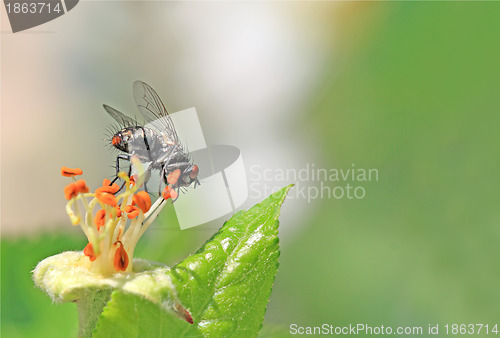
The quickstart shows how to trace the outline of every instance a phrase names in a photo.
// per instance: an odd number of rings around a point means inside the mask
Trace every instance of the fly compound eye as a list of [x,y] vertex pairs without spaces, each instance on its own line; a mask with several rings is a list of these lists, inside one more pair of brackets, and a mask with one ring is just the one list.
[[192,170],[191,171],[189,175],[190,178],[194,180],[195,179],[197,178],[199,171],[199,167],[196,165],[194,165]]
[[112,145],[115,146],[121,143],[121,137],[117,135],[115,135],[114,137],[113,135],[112,141]]

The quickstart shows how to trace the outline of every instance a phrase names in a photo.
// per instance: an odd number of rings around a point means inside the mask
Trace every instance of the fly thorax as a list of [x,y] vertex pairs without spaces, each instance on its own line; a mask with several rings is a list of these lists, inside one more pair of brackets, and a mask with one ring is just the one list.
[[165,144],[170,145],[175,145],[175,143],[169,136],[164,133],[162,133],[162,140]]

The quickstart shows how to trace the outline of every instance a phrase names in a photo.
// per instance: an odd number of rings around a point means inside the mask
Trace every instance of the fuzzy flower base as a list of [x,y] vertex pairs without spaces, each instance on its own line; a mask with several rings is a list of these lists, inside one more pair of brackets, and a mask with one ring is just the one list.
[[104,278],[100,273],[91,272],[82,262],[88,260],[82,251],[68,251],[45,259],[39,263],[33,272],[33,279],[36,285],[49,295],[54,302],[76,302],[80,313],[80,323],[86,325],[80,326],[80,337],[91,336],[92,331],[102,311],[113,291],[119,290],[140,296],[156,304],[160,305],[163,309],[174,313],[179,317],[191,323],[192,319],[189,313],[178,300],[175,289],[167,272],[169,268],[161,264],[141,259],[135,258],[133,262],[133,270],[129,273],[118,273]]

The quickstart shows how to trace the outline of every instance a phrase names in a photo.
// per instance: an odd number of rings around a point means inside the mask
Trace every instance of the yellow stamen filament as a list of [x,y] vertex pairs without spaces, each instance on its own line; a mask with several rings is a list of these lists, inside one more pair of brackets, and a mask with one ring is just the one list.
[[[121,172],[117,174],[125,183],[125,191],[118,194],[120,187],[117,183],[111,185],[111,180],[103,179],[103,186],[96,189],[92,194],[84,180],[77,180],[73,177],[81,171],[64,167],[61,171],[65,176],[72,177],[73,181],[65,189],[65,195],[68,200],[66,210],[73,225],[80,225],[89,242],[84,250],[85,257],[81,262],[91,271],[105,275],[109,275],[119,272],[127,272],[132,271],[132,258],[137,242],[158,215],[165,204],[165,199],[159,198],[152,205],[150,196],[144,191],[137,191],[144,181],[144,171],[138,159],[131,160],[138,170],[138,174],[132,181],[126,173]],[[164,194],[167,199],[171,197],[173,190],[169,190],[168,196]],[[82,205],[84,209],[84,214],[80,210]]]

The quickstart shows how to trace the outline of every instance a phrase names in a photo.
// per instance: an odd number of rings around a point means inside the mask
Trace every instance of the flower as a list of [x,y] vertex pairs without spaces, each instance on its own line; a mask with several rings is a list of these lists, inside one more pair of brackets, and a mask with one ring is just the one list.
[[121,171],[118,176],[125,181],[125,191],[120,193],[120,186],[107,179],[103,179],[103,184],[92,193],[83,179],[76,181],[75,176],[84,174],[81,169],[62,167],[61,175],[73,178],[73,182],[66,186],[64,190],[65,196],[68,201],[66,208],[68,214],[73,225],[80,225],[88,240],[88,244],[83,251],[84,256],[79,264],[86,267],[92,272],[99,273],[104,276],[109,276],[118,273],[133,271],[133,255],[137,242],[158,215],[168,198],[176,198],[176,192],[169,187],[166,187],[164,193],[152,204],[149,194],[144,191],[137,191],[143,182],[143,175],[131,177]]

